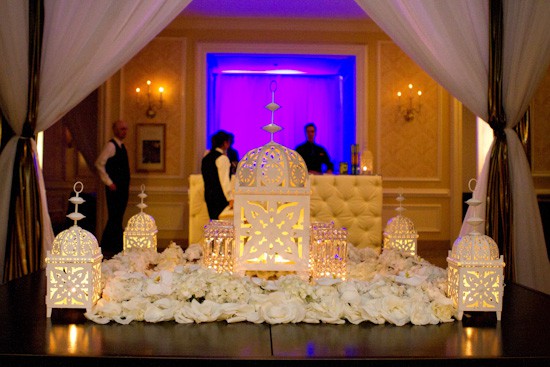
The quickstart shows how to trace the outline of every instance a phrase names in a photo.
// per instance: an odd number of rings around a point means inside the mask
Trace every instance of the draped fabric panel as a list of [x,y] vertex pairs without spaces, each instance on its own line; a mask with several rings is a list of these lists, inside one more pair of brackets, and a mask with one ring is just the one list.
[[[550,60],[550,21],[550,2],[542,0],[508,0],[503,2],[503,104],[507,118],[505,133],[508,146],[510,179],[514,219],[512,231],[516,257],[517,282],[550,294],[550,264],[547,258],[541,220],[529,166],[518,136],[511,128],[515,126],[524,114],[542,77],[548,68]],[[489,48],[488,35],[488,2],[476,0],[455,1],[451,0],[355,0],[367,13],[417,64],[475,114],[487,121],[488,117],[487,104]],[[487,158],[474,193],[477,198],[484,199],[487,191],[488,160]],[[477,215],[484,217],[485,204],[477,208]],[[462,235],[470,231],[468,224],[463,224]],[[473,215],[469,209],[467,217]]]
[[488,64],[489,56],[487,44],[489,11],[487,1],[473,0],[386,0],[382,1],[370,0],[355,0],[387,35],[412,59],[436,81],[470,109],[473,113],[487,121],[487,106]]
[[504,261],[507,265],[504,270],[505,280],[515,280],[515,265],[513,261],[513,248],[512,244],[513,218],[508,166],[508,148],[506,136],[504,132],[506,125],[506,116],[502,103],[502,55],[503,21],[502,0],[489,0],[490,6],[489,45],[490,52],[489,63],[488,112],[488,123],[493,130],[494,143],[490,152],[491,158],[489,165],[489,170],[485,219],[486,217],[486,234],[492,237],[498,245],[499,251],[503,256]]
[[[63,0],[45,0],[45,13],[38,115],[35,133],[47,129],[113,74],[150,41],[188,5],[191,0],[160,0],[156,1],[114,0],[81,1]],[[0,156],[0,169],[5,175],[0,183],[0,268],[4,269],[8,216],[12,177],[11,172],[15,158],[16,145],[22,133],[27,103],[26,92],[28,76],[27,70],[28,16],[29,7],[26,1],[0,0],[0,14],[11,14],[0,21],[0,59],[7,60],[0,69],[0,108],[16,134],[6,145]],[[43,179],[38,171],[42,212],[45,219],[43,247],[48,250],[53,240],[53,233],[49,220]]]

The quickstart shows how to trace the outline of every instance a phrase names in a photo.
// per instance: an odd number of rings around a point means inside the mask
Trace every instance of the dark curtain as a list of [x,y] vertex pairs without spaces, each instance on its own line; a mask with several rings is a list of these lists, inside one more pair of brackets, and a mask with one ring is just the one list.
[[495,142],[491,151],[487,189],[486,216],[486,234],[492,238],[498,244],[500,253],[504,255],[505,269],[505,280],[515,280],[515,270],[513,265],[512,230],[513,217],[508,158],[508,147],[504,130],[506,126],[506,119],[502,99],[502,66],[503,7],[502,0],[490,0],[489,43],[489,75],[488,98],[488,122],[494,132]]
[[29,70],[27,115],[24,124],[22,134],[18,141],[14,165],[9,213],[5,262],[2,281],[5,282],[39,270],[41,266],[42,250],[42,219],[37,175],[38,163],[32,149],[32,140],[36,125],[39,91],[41,51],[44,19],[44,0],[29,0],[29,55],[28,66]]

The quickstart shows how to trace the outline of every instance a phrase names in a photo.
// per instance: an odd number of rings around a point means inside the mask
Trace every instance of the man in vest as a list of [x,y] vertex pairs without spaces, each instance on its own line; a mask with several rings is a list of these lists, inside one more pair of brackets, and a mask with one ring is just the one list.
[[125,121],[119,120],[114,122],[112,126],[114,137],[107,142],[95,163],[97,170],[102,181],[106,187],[106,198],[108,210],[108,220],[102,235],[101,246],[104,252],[115,254],[123,250],[123,219],[128,200],[129,193],[130,173],[127,151],[123,143],[128,131],[128,126]]
[[231,164],[226,154],[230,144],[230,137],[228,133],[224,131],[219,131],[211,137],[211,149],[203,158],[201,164],[201,170],[204,183],[204,195],[210,219],[218,219],[223,210],[229,206],[230,210],[233,206],[233,192],[230,178]]

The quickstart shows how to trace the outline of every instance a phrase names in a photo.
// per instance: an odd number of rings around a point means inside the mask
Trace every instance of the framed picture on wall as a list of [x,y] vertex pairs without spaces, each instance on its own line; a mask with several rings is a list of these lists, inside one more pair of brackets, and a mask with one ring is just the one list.
[[157,123],[139,123],[137,126],[136,138],[137,137],[136,147],[137,151],[136,164],[136,170],[139,172],[147,172],[151,171],[160,172],[165,172],[165,153],[166,149],[165,142],[166,137],[165,132],[165,124]]

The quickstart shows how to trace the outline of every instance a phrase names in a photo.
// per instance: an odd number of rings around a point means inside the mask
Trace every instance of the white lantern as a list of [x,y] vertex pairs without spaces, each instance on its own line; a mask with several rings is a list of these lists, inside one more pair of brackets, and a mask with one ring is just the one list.
[[[503,256],[499,256],[498,246],[492,238],[476,231],[476,227],[484,221],[477,217],[474,210],[474,215],[466,221],[474,227],[472,232],[462,237],[458,237],[454,243],[447,259],[448,265],[448,294],[457,308],[457,319],[461,321],[464,311],[489,311],[496,312],[497,320],[501,319],[504,284],[504,278],[503,269],[505,265]],[[468,205],[475,208],[483,202],[473,198],[467,201]]]
[[236,234],[235,271],[242,274],[248,271],[274,271],[295,273],[308,278],[310,202],[311,192],[307,168],[300,154],[273,141],[273,134],[282,128],[273,123],[273,114],[279,107],[274,101],[274,89],[272,83],[272,102],[265,107],[272,111],[272,122],[263,128],[271,134],[271,140],[268,144],[250,151],[244,156],[237,166],[234,200],[234,223]]
[[[52,246],[52,250],[47,252],[46,263],[47,289],[46,299],[47,317],[51,317],[52,308],[85,308],[89,313],[101,295],[101,261],[103,257],[97,241],[94,235],[78,226],[77,221],[86,217],[78,212],[78,205],[86,201],[78,195],[83,189],[82,182],[76,182],[73,188],[76,195],[68,200],[75,205],[75,212],[66,216],[75,221],[74,225],[56,236]],[[76,189],[80,184],[80,190]]]
[[310,271],[312,279],[327,278],[346,280],[347,274],[347,230],[344,228],[335,228],[333,222],[328,223],[311,223],[311,229],[310,254]]
[[383,248],[392,248],[400,251],[405,254],[412,255],[417,255],[417,242],[418,236],[413,222],[410,218],[406,217],[401,214],[405,209],[401,204],[405,200],[402,194],[400,193],[396,200],[399,202],[399,207],[395,208],[399,215],[389,219],[384,230],[384,239]]
[[157,227],[154,218],[143,211],[147,206],[144,202],[144,200],[147,196],[144,191],[146,186],[142,185],[141,188],[141,193],[137,195],[142,201],[136,206],[140,208],[140,212],[130,218],[123,234],[124,252],[133,249],[150,249],[156,252],[157,248]]
[[203,253],[202,260],[202,265],[206,267],[214,270],[219,273],[226,272],[232,273],[234,261],[233,251],[235,236],[235,232],[233,223],[225,220],[212,220],[205,226],[204,233],[203,244],[202,249]]

